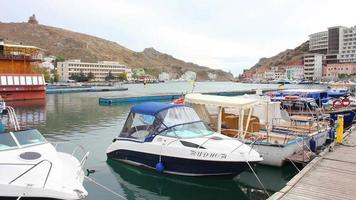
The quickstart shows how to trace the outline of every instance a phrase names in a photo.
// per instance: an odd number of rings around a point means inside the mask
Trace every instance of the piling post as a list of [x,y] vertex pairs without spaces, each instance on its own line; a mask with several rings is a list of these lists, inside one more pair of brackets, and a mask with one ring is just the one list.
[[342,115],[338,115],[337,119],[338,125],[336,131],[336,139],[338,144],[342,144],[343,142],[343,133],[344,129],[343,131],[344,123],[344,116]]

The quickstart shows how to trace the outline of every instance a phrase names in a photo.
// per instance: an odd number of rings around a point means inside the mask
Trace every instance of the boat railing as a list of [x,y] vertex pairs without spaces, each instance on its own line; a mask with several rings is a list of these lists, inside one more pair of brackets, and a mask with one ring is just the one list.
[[17,131],[21,130],[20,129],[20,126],[15,112],[14,108],[10,106],[7,106],[5,107],[8,112],[9,119],[11,124],[14,126],[14,130]]
[[[79,165],[79,172],[82,170],[89,156],[90,152],[85,149],[82,145],[73,143],[71,142],[52,142],[52,143],[56,149],[58,151],[70,154],[78,159],[80,164]],[[73,148],[71,152],[67,152],[59,150],[58,150],[58,146],[66,146],[64,145],[69,145],[73,146]],[[82,153],[82,157],[79,157],[78,152],[80,152]]]
[[[49,177],[50,173],[52,169],[53,163],[50,161],[46,159],[42,160],[35,164],[24,172],[22,173],[18,176],[9,182],[9,184],[11,184],[23,177],[28,173],[34,169],[39,166],[43,163],[49,163],[49,168],[47,172],[46,177],[43,184],[42,188],[45,188],[47,181]],[[6,165],[22,165],[24,164],[11,163],[13,164],[6,163]],[[0,165],[2,165],[1,163]],[[31,165],[30,163],[29,165]]]

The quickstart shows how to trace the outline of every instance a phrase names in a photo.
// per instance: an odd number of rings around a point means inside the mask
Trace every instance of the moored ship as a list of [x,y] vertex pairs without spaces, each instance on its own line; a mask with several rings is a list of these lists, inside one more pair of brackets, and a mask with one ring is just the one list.
[[42,73],[39,73],[34,70],[34,66],[42,60],[41,49],[33,46],[16,45],[10,44],[6,44],[0,39],[0,96],[7,101],[19,100],[40,99],[44,99],[46,95],[45,81]]

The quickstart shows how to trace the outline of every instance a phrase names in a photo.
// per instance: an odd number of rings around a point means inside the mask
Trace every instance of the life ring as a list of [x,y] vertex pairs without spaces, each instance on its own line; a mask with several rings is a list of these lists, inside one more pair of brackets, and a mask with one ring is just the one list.
[[334,100],[332,106],[333,104],[333,108],[338,108],[342,106],[342,102],[338,99],[336,100]]
[[294,100],[299,99],[299,96],[285,96],[285,99],[288,100]]
[[175,100],[174,99],[174,104],[183,104],[184,102],[184,98],[182,97],[180,98],[179,98]]
[[341,106],[344,107],[348,107],[351,103],[350,99],[346,97],[342,99],[341,102]]

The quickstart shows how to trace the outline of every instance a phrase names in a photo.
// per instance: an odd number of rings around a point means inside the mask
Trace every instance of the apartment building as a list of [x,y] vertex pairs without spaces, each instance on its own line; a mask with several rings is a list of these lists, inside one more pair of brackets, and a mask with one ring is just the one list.
[[356,26],[350,28],[341,26],[336,26],[334,27],[329,27],[327,31],[320,32],[309,35],[309,50],[314,53],[326,54],[325,58],[325,62],[328,64],[337,63],[341,63],[356,62]]
[[336,80],[342,75],[355,75],[356,73],[356,63],[337,63],[335,64],[328,64],[325,68],[324,76],[328,79],[331,80]]
[[309,35],[309,51],[313,52],[314,53],[320,53],[325,54],[327,53],[328,43],[328,31],[322,31],[324,32],[320,32]]
[[286,71],[285,74],[286,74],[285,77],[290,80],[300,80],[304,79],[304,66],[302,65],[291,65],[289,66],[285,66]]
[[304,78],[308,80],[319,80],[322,78],[323,72],[323,55],[321,54],[314,53],[312,54],[305,54],[304,57]]
[[128,80],[129,79],[131,79],[131,74],[132,76],[131,70],[124,65],[117,63],[119,62],[105,61],[101,61],[97,63],[93,63],[81,62],[82,61],[77,59],[75,60],[68,60],[63,62],[59,62],[57,63],[57,67],[58,71],[62,78],[62,80],[67,81],[69,80],[72,74],[78,74],[82,72],[82,73],[86,74],[93,73],[95,77],[95,81],[105,81],[105,77],[111,72],[114,76],[117,76],[122,73],[127,73]]

